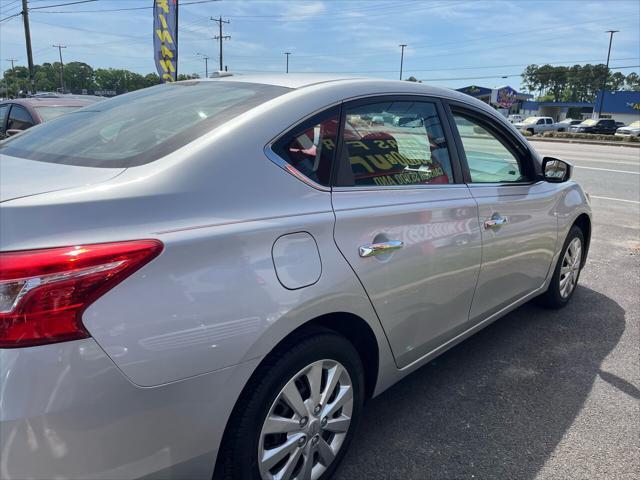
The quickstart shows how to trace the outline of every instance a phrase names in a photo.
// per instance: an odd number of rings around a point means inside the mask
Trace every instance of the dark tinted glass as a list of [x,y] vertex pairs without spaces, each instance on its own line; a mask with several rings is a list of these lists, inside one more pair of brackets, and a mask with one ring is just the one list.
[[6,118],[10,107],[9,104],[4,104],[0,105],[0,134],[4,133],[5,127]]
[[336,147],[339,117],[339,109],[334,109],[312,118],[285,135],[274,144],[274,150],[278,155],[299,172],[314,182],[324,186],[330,186],[331,167]]
[[9,139],[0,144],[0,153],[41,161],[87,166],[124,168],[151,162],[174,151],[224,123],[256,106],[285,93],[291,89],[268,85],[228,81],[190,81],[161,85],[141,90],[97,103],[42,124],[18,136]]
[[443,184],[453,183],[452,169],[446,139],[440,121],[435,104],[428,102],[399,101],[378,103],[347,109],[345,117],[344,138],[344,148],[348,157],[352,178],[346,179],[341,175],[341,186],[381,186]]
[[34,125],[33,119],[27,110],[21,106],[17,105],[13,105],[10,111],[8,120],[7,129],[25,130],[29,128]]

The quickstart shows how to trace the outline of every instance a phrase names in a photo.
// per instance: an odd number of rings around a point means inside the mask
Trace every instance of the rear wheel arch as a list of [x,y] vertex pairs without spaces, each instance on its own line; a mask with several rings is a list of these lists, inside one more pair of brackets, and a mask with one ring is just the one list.
[[317,317],[306,322],[291,332],[274,346],[255,369],[238,397],[227,422],[214,468],[213,480],[222,479],[224,475],[221,465],[221,452],[233,429],[230,425],[230,420],[245,402],[248,395],[251,395],[252,387],[270,366],[276,359],[299,342],[317,335],[336,334],[346,339],[355,349],[361,361],[364,375],[364,397],[365,401],[372,396],[375,389],[379,366],[379,353],[377,341],[374,332],[365,320],[355,314],[343,312],[336,312]]

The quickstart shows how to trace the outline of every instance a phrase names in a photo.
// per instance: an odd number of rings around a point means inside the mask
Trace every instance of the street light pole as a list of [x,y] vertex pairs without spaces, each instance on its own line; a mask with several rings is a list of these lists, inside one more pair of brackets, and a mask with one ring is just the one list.
[[66,46],[59,44],[55,44],[52,46],[59,49],[59,54],[61,67],[60,74],[60,81],[62,92],[63,93],[65,92],[64,79],[63,74],[64,76],[64,66],[62,58],[62,48],[67,48]]
[[609,64],[612,42],[613,34],[620,31],[614,30],[610,30],[605,33],[610,33],[610,39],[609,43],[607,59],[606,64],[606,69],[603,82],[600,101],[598,109],[598,114],[597,118],[600,118],[603,108],[605,95],[606,85],[609,73]]
[[399,45],[401,48],[401,53],[400,72],[399,79],[402,80],[403,66],[403,62],[404,50],[407,45],[408,44],[401,44]]
[[291,52],[284,52],[284,53],[286,56],[286,73],[289,73],[289,57],[291,54]]

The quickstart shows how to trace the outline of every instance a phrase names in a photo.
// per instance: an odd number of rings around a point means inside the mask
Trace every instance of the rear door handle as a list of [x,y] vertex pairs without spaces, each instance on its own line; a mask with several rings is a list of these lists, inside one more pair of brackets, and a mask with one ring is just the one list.
[[488,230],[493,230],[498,229],[508,223],[508,219],[507,217],[495,216],[490,219],[485,221],[484,224],[484,228]]
[[359,256],[364,258],[382,254],[389,253],[395,250],[402,248],[404,244],[402,241],[395,241],[393,240],[384,242],[368,244],[360,246],[359,249]]

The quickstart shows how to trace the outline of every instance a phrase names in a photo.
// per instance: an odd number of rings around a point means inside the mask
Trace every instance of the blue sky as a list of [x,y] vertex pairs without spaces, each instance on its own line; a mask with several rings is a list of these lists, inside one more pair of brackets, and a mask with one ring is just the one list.
[[[433,84],[456,88],[473,84],[491,87],[507,84],[519,89],[521,73],[525,65],[532,63],[572,64],[605,62],[608,42],[605,30],[616,29],[611,58],[611,67],[640,65],[640,0],[608,0],[592,1],[570,0],[315,0],[306,1],[228,0],[186,6],[190,0],[180,0],[180,73],[204,73],[204,62],[197,54],[210,55],[210,71],[217,68],[217,43],[212,39],[218,28],[208,17],[221,15],[230,21],[224,32],[232,37],[224,46],[226,64],[235,72],[273,71],[284,72],[286,51],[291,52],[290,72],[341,72],[362,76],[398,78],[400,43],[408,44],[405,54],[404,77],[412,75]],[[99,0],[90,3],[30,11],[34,59],[36,63],[57,61],[59,51],[51,45],[59,42],[68,46],[63,52],[65,61],[84,61],[95,67],[126,68],[143,74],[155,71],[152,48],[152,9],[111,12],[98,10],[151,6],[153,0]],[[16,57],[18,65],[27,65],[22,20],[18,17],[0,23],[0,56],[3,70],[10,66],[7,59]],[[18,12],[22,0],[0,0],[0,19]],[[74,0],[29,0],[32,8],[69,2]],[[640,68],[620,69],[625,74]]]

